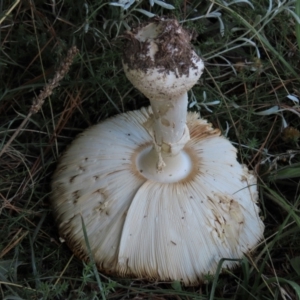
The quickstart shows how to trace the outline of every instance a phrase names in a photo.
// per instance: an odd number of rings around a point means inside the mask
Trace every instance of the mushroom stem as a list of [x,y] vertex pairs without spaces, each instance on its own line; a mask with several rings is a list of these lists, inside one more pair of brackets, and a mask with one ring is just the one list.
[[153,113],[153,136],[154,142],[161,150],[166,156],[173,156],[177,155],[184,146],[189,139],[189,131],[186,125],[187,108],[187,104],[188,100],[187,93],[185,93],[176,97],[173,96],[171,101],[163,99],[150,99],[150,101]]
[[182,28],[176,20],[165,18],[153,18],[150,22],[136,28],[131,32],[126,34],[127,39],[124,49],[123,64],[125,73],[127,77],[133,84],[137,88],[150,100],[152,108],[153,114],[150,119],[144,125],[152,137],[155,149],[158,155],[157,168],[160,172],[165,165],[163,157],[174,157],[178,155],[190,138],[188,129],[186,125],[187,107],[187,91],[194,86],[203,72],[204,66],[203,62],[194,51],[190,43],[190,34]]

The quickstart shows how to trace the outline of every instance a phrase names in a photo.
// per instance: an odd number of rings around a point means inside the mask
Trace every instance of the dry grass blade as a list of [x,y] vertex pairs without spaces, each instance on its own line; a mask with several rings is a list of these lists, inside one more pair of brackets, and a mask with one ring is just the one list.
[[23,233],[21,227],[12,239],[9,245],[6,246],[0,253],[0,259],[4,256],[12,249],[18,244],[22,241],[22,240],[28,233],[28,231],[24,232]]
[[58,87],[60,82],[68,72],[73,61],[75,57],[79,52],[76,46],[72,46],[74,47],[70,48],[64,61],[63,60],[58,69],[55,73],[54,77],[45,85],[44,89],[40,91],[39,95],[33,99],[33,103],[26,117],[22,122],[8,141],[4,146],[0,152],[0,158],[4,152],[5,153],[7,149],[28,121],[30,117],[38,112],[41,108],[46,98],[50,96],[53,92],[56,87]]

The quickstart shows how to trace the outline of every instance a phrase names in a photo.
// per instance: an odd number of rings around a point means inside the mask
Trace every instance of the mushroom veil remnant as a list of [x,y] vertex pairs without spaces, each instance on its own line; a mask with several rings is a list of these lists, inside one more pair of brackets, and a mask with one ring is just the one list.
[[[118,115],[88,129],[77,137],[62,157],[52,180],[52,200],[55,214],[61,236],[78,257],[88,261],[89,255],[82,227],[83,219],[91,252],[99,270],[117,275],[154,280],[180,280],[186,285],[196,285],[208,274],[214,274],[221,258],[237,259],[250,251],[263,236],[264,225],[259,217],[257,183],[255,175],[236,160],[236,150],[227,139],[221,136],[219,129],[214,129],[196,113],[187,113],[187,92],[197,81],[203,72],[204,64],[191,47],[189,34],[174,19],[156,18],[126,34],[126,41],[124,47],[123,64],[126,75],[133,85],[149,98],[151,107]],[[227,260],[222,266],[229,268],[235,266],[235,262]]]

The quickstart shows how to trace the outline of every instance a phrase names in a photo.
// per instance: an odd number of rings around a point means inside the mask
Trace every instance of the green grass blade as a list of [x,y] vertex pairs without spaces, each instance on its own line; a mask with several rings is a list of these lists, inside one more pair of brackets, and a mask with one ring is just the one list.
[[[299,80],[300,80],[300,76],[299,75],[295,70],[280,54],[270,43],[267,38],[263,35],[257,30],[246,20],[240,15],[236,13],[229,7],[220,5],[223,9],[228,11],[231,14],[241,21],[245,26],[245,27],[250,29],[259,40],[264,46],[267,49],[276,57],[281,61],[281,62],[287,69],[292,74]],[[300,0],[296,0],[299,2]]]
[[300,177],[300,167],[289,166],[278,170],[276,170],[276,172],[270,175],[269,179],[273,181],[273,180],[284,179],[288,179]]
[[215,294],[217,286],[219,276],[222,270],[222,266],[225,261],[229,261],[240,262],[242,261],[239,259],[234,259],[222,258],[219,262],[217,268],[216,273],[215,273],[213,282],[212,287],[210,293],[209,300],[214,300],[215,298]]
[[268,192],[265,192],[268,197],[281,207],[289,214],[290,214],[293,219],[297,224],[299,227],[300,229],[300,218],[296,211],[295,212],[295,208],[284,199],[277,193],[273,190],[266,186],[264,186],[264,189]]
[[[296,24],[295,26],[296,28],[296,35],[298,46],[299,49],[298,49],[300,52],[300,24],[296,21],[295,20]],[[296,0],[296,4],[295,11],[299,18],[300,18],[300,0]]]
[[101,280],[95,263],[91,250],[85,225],[82,216],[81,217],[82,224],[82,228],[84,235],[84,237],[86,245],[89,255],[90,262],[92,263],[93,269],[94,274],[100,291],[101,292],[102,300],[105,300],[106,298]]

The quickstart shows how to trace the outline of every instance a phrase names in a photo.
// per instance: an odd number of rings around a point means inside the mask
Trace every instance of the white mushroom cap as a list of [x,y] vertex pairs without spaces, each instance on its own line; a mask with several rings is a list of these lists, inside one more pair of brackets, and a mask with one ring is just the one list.
[[204,68],[203,62],[193,50],[190,43],[190,34],[181,27],[176,19],[157,18],[148,23],[144,24],[127,34],[129,41],[125,44],[124,49],[123,62],[125,74],[135,87],[141,91],[149,99],[167,98],[172,101],[172,98],[185,93],[195,85],[202,73]]
[[[63,156],[52,181],[52,200],[60,234],[78,257],[88,260],[88,253],[82,227],[81,216],[84,221],[92,254],[100,270],[117,275],[159,280],[180,280],[186,285],[198,284],[205,275],[214,273],[221,258],[240,258],[252,249],[262,237],[264,226],[258,215],[256,177],[244,166],[239,164],[236,159],[236,150],[227,139],[221,136],[219,130],[213,129],[206,121],[199,119],[197,114],[188,113],[187,123],[191,138],[183,149],[184,159],[190,161],[184,172],[174,179],[178,175],[169,169],[162,170],[157,181],[154,177],[155,173],[144,172],[140,157],[142,152],[152,148],[152,139],[144,125],[152,115],[151,108],[125,113],[107,120],[83,132],[72,144]],[[226,261],[224,267],[234,267],[235,262]]]

